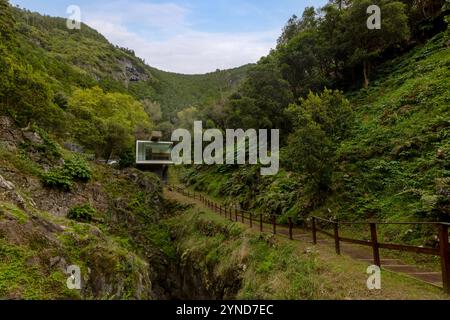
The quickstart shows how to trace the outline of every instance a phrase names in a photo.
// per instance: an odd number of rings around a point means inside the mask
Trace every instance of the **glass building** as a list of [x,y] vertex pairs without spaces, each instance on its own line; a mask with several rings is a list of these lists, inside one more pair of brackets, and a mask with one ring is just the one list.
[[173,145],[173,142],[149,141],[136,141],[136,164],[162,165],[169,164],[173,164],[171,157],[171,153]]

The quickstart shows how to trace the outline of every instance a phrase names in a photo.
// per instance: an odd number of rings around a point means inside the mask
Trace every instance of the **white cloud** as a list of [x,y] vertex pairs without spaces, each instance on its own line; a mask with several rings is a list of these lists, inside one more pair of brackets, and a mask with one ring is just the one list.
[[136,0],[127,2],[124,7],[124,1],[115,1],[101,8],[92,7],[83,11],[83,20],[108,38],[112,43],[132,49],[150,65],[168,71],[190,74],[203,73],[240,66],[244,64],[255,62],[261,57],[268,54],[275,43],[279,30],[272,30],[265,32],[231,33],[213,33],[196,31],[191,28],[188,18],[190,10],[175,4],[148,4]]
[[86,22],[94,21],[112,23],[119,25],[127,25],[132,24],[147,28],[156,29],[160,32],[170,30],[175,32],[188,27],[187,17],[189,13],[189,10],[176,4],[170,3],[165,3],[159,4],[143,2],[139,0],[126,1],[122,0],[111,1],[106,4],[86,6],[83,10]]

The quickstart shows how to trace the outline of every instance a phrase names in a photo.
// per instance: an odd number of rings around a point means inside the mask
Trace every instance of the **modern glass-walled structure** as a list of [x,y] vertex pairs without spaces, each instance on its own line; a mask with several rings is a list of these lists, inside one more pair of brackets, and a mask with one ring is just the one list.
[[141,165],[168,165],[173,164],[171,157],[171,153],[173,145],[173,142],[149,141],[136,141],[136,164]]

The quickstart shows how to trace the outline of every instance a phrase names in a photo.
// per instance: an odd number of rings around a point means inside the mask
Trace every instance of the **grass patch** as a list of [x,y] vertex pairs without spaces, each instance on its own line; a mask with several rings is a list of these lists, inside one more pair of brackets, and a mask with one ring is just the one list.
[[13,168],[17,169],[21,173],[33,176],[38,177],[42,174],[42,169],[24,153],[18,153],[7,151],[4,147],[0,146],[0,163],[6,168]]
[[30,300],[41,299],[55,299],[70,298],[75,299],[79,298],[77,291],[68,290],[65,284],[66,277],[60,272],[55,272],[48,275],[37,265],[29,265],[28,260],[39,256],[39,253],[23,246],[17,246],[9,244],[0,238],[0,297],[18,298]]
[[6,213],[11,215],[18,220],[21,224],[25,223],[29,220],[29,216],[24,212],[20,209],[13,205],[9,203],[6,203],[0,202],[0,214],[6,214]]

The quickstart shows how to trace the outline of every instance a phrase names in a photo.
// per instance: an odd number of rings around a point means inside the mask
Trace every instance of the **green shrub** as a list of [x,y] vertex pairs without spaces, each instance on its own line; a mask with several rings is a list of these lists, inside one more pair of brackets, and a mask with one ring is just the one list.
[[74,207],[70,209],[67,216],[69,219],[74,220],[80,222],[88,222],[92,221],[93,216],[96,214],[96,210],[93,208],[88,204],[83,204],[85,205],[79,205]]
[[135,162],[135,156],[132,149],[128,149],[121,154],[120,157],[119,165],[120,169],[123,169],[128,168],[134,166]]
[[66,161],[63,168],[64,173],[69,177],[74,180],[85,182],[89,181],[92,177],[92,173],[88,165],[84,159],[78,156],[73,158]]
[[51,158],[52,157],[57,158],[61,157],[61,154],[59,146],[56,142],[51,139],[47,132],[36,125],[32,125],[32,129],[40,136],[44,143],[41,145],[35,146],[38,150],[39,151],[46,154]]
[[72,179],[71,177],[66,175],[66,174],[63,169],[57,168],[59,169],[54,169],[46,173],[42,176],[42,182],[44,186],[51,188],[61,189],[67,191],[71,190],[71,189],[73,185]]
[[62,168],[56,168],[51,170],[47,173],[42,176],[42,182],[46,187],[60,189],[67,191],[72,190],[73,182],[76,181],[86,182],[90,180],[92,176],[92,173],[88,165],[85,160],[80,157],[74,157],[74,158],[67,160]]

